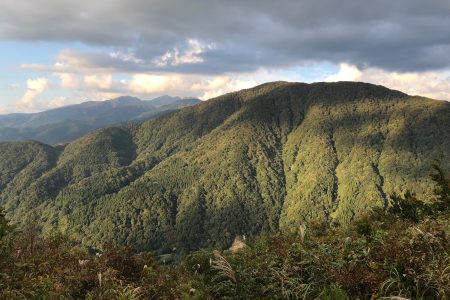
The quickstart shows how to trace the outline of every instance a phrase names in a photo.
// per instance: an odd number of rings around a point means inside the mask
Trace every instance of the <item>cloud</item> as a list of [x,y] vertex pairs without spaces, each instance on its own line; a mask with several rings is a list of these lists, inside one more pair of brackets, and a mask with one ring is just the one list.
[[84,82],[87,87],[93,89],[106,90],[111,88],[113,83],[111,74],[101,74],[97,75],[86,75],[84,78]]
[[15,90],[20,89],[20,84],[16,83],[8,83],[4,85],[5,87],[6,88],[11,90]]
[[76,75],[68,73],[56,73],[58,74],[55,74],[59,76],[61,81],[60,84],[61,88],[70,89],[75,89],[79,87],[80,81],[79,83],[79,79]]
[[396,72],[388,71],[378,68],[368,68],[362,69],[352,64],[342,63],[337,68],[335,73],[331,73],[321,65],[313,64],[288,68],[271,69],[261,68],[253,72],[241,73],[231,73],[224,75],[173,73],[164,72],[160,73],[112,74],[94,74],[88,75],[60,73],[61,85],[71,86],[71,81],[82,76],[83,82],[78,82],[78,86],[72,85],[73,88],[65,92],[65,97],[57,97],[47,101],[43,98],[37,103],[37,96],[45,91],[49,85],[48,79],[44,78],[32,79],[27,82],[28,89],[17,107],[4,107],[0,112],[8,112],[20,110],[33,111],[59,107],[65,105],[79,103],[87,100],[100,101],[114,98],[123,95],[132,95],[145,99],[149,99],[166,94],[177,96],[198,97],[205,100],[219,96],[223,94],[251,87],[265,82],[278,80],[295,81],[361,81],[384,85],[390,88],[401,90],[409,94],[427,96],[435,99],[450,100],[450,70],[421,72]]
[[445,100],[450,101],[450,71],[442,72],[435,72],[431,71],[427,72],[391,72],[376,68],[370,68],[362,70],[359,70],[356,66],[343,63],[341,64],[338,72],[325,78],[325,81],[361,81],[383,85],[387,87],[405,92],[409,94],[425,96],[436,99]]
[[[262,68],[276,68],[313,61],[320,62],[327,61],[334,64],[345,62],[361,69],[374,68],[400,72],[415,72],[449,68],[450,36],[445,28],[450,28],[450,2],[446,0],[377,0],[363,3],[359,0],[334,0],[272,1],[268,0],[228,1],[176,0],[158,1],[134,0],[129,1],[113,0],[97,0],[94,6],[89,0],[68,1],[48,0],[18,0],[4,2],[0,14],[0,38],[5,40],[41,41],[90,45],[96,51],[72,52],[66,51],[66,57],[60,57],[66,64],[81,68],[114,69],[122,72],[143,73],[159,71],[217,75],[236,72],[252,72]],[[216,45],[210,49],[206,45]]]
[[346,64],[347,63],[341,63],[340,66],[338,73],[330,75],[325,78],[325,81],[331,82],[342,81],[360,81],[363,73],[355,66]]
[[67,101],[68,100],[67,97],[65,97],[59,96],[61,97],[57,97],[49,101],[47,107],[50,109],[54,108],[58,108],[64,106],[68,104]]
[[143,60],[136,57],[134,53],[130,52],[126,52],[118,51],[117,52],[113,52],[109,53],[109,56],[113,59],[114,59],[125,62],[130,62],[135,64],[139,64],[144,62]]
[[230,92],[254,86],[261,82],[250,80],[244,77],[243,78],[228,76],[217,76],[211,77],[207,75],[202,76],[189,74],[170,74],[166,73],[154,74],[147,74],[142,73],[132,75],[130,79],[112,80],[109,85],[109,89],[105,88],[101,88],[97,85],[93,85],[98,89],[92,88],[89,96],[98,99],[100,95],[105,95],[105,93],[111,93],[119,95],[124,94],[134,95],[143,98],[150,98],[164,94],[184,96],[195,96],[205,100],[211,98]]
[[[363,3],[358,0],[332,0],[272,1],[268,0],[226,1],[176,0],[157,1],[135,0],[97,0],[95,6],[86,0],[63,2],[56,0],[18,0],[13,3],[7,0],[0,11],[0,38],[5,40],[57,42],[66,45],[83,45],[61,50],[51,65],[37,64],[32,61],[22,64],[23,68],[55,74],[60,77],[60,87],[71,91],[70,101],[89,99],[102,99],[113,95],[130,94],[142,97],[150,97],[162,94],[200,97],[206,99],[268,81],[280,80],[297,81],[325,80],[330,81],[348,80],[372,82],[414,94],[420,94],[440,99],[450,99],[449,70],[450,36],[444,28],[450,28],[450,2],[446,0],[396,0],[377,0]],[[340,68],[335,73],[315,71],[321,64]]]
[[187,43],[188,45],[187,49],[182,53],[176,47],[172,51],[168,51],[163,55],[155,59],[154,62],[157,66],[162,67],[168,65],[175,66],[181,64],[193,64],[200,63],[204,62],[204,58],[199,56],[205,52],[205,49],[212,49],[216,48],[214,44],[204,45],[199,41],[195,39],[189,39]]
[[231,92],[236,91],[247,88],[257,85],[256,81],[247,81],[238,79],[234,79],[229,76],[219,76],[209,80],[203,80],[202,82],[193,84],[191,88],[194,91],[201,92],[202,94],[200,97],[201,99],[206,100],[212,98]]
[[56,63],[52,65],[34,64],[21,64],[22,68],[40,72],[52,72],[58,74],[91,73],[108,73],[115,72],[132,73],[155,72],[165,72],[172,73],[175,71],[186,73],[196,73],[195,69],[186,66],[205,62],[204,55],[209,51],[215,49],[215,44],[211,43],[207,44],[195,39],[189,39],[180,48],[176,47],[159,56],[149,59],[138,58],[134,52],[130,51],[101,52],[97,51],[76,51],[68,49],[63,50],[58,54]]
[[49,80],[46,78],[39,78],[35,79],[31,79],[27,80],[27,90],[26,92],[19,101],[17,106],[22,109],[35,109],[39,107],[38,103],[36,101],[36,97],[42,93],[48,88],[49,84]]
[[181,78],[175,75],[172,76],[168,75],[154,75],[140,74],[136,74],[128,84],[129,91],[136,94],[149,94],[160,93],[171,90],[177,86],[182,85]]

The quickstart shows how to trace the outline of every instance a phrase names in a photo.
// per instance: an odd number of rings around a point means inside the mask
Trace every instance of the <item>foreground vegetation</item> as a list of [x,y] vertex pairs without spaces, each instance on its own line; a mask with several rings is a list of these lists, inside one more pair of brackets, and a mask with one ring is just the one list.
[[0,299],[7,299],[350,299],[446,299],[450,299],[450,182],[441,169],[436,166],[431,178],[438,183],[434,198],[427,203],[418,200],[412,195],[408,194],[404,197],[393,196],[388,210],[376,210],[355,222],[350,226],[342,227],[336,224],[330,226],[323,223],[311,223],[290,232],[261,237],[249,242],[247,247],[234,251],[203,250],[189,253],[174,253],[170,256],[156,257],[149,253],[137,253],[132,248],[104,245],[101,255],[90,253],[87,249],[59,234],[44,236],[39,235],[39,226],[30,219],[22,232],[10,227],[2,214],[0,218]]

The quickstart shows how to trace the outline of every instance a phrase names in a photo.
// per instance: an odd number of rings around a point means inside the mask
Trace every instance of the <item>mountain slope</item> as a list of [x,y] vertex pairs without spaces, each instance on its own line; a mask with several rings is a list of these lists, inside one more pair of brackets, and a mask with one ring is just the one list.
[[211,245],[226,246],[238,235],[252,236],[279,230],[295,230],[304,222],[319,221],[346,224],[373,207],[384,207],[392,193],[414,192],[419,197],[433,193],[433,185],[428,177],[433,159],[445,155],[440,162],[444,170],[450,171],[449,149],[450,145],[450,103],[411,96],[379,86],[349,82],[312,84],[275,82],[219,97],[145,123],[98,130],[60,149],[45,146],[52,156],[46,163],[32,159],[33,154],[45,145],[25,142],[24,157],[31,157],[24,162],[11,158],[17,143],[0,143],[0,151],[7,157],[0,161],[0,182],[4,182],[0,196],[0,204],[9,210],[14,221],[20,223],[28,211],[33,210],[43,217],[47,229],[57,228],[93,246],[100,246],[105,240],[120,244],[132,244],[142,249],[168,249],[174,246],[193,248]]
[[143,101],[137,98],[128,96],[104,101],[90,101],[75,105],[67,106],[38,113],[30,114],[13,114],[0,116],[0,141],[5,141],[24,140],[31,139],[50,144],[61,143],[72,141],[95,129],[109,125],[125,122],[137,122],[144,121],[162,114],[172,112],[185,107],[197,104],[200,100],[193,98],[185,98],[165,96],[160,97],[147,101]]

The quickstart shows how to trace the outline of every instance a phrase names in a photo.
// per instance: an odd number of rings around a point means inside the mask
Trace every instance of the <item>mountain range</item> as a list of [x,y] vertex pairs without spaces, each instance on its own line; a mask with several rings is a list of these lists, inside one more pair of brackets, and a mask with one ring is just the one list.
[[196,104],[201,100],[194,98],[184,98],[167,96],[163,96],[150,100],[144,101],[134,97],[125,96],[114,99],[103,101],[90,101],[79,104],[66,106],[37,113],[0,115],[0,141],[36,140],[45,143],[52,144],[63,143],[75,140],[93,130],[110,125],[125,122],[140,122],[162,114],[172,112],[181,108]]
[[12,221],[20,226],[32,216],[39,218],[45,232],[58,230],[93,247],[101,247],[104,242],[135,246],[139,249],[165,251],[174,247],[189,249],[212,246],[225,248],[238,234],[252,237],[273,232],[294,230],[312,222],[346,225],[372,209],[386,207],[392,195],[412,192],[421,200],[433,195],[434,185],[429,176],[433,162],[438,159],[443,170],[450,171],[450,103],[406,94],[380,86],[358,82],[312,83],[271,82],[249,89],[224,95],[139,124],[128,124],[96,130],[67,145],[50,146],[36,141],[0,142],[0,205],[6,208]]

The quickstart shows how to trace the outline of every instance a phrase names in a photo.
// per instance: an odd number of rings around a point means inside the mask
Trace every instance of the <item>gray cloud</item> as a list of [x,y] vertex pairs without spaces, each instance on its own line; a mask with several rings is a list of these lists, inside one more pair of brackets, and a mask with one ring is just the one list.
[[[66,58],[82,64],[86,68],[111,69],[128,72],[158,71],[196,73],[213,73],[251,71],[261,67],[279,67],[313,61],[348,62],[361,68],[376,67],[393,71],[418,71],[433,70],[450,67],[450,33],[450,2],[446,0],[376,0],[372,1],[350,0],[308,0],[304,1],[234,0],[166,0],[162,1],[132,0],[63,1],[59,0],[1,0],[2,4],[0,12],[0,38],[7,40],[70,42],[76,41],[95,46],[104,47],[105,51],[96,53],[72,52]],[[195,39],[207,45],[213,42],[216,46],[197,55],[202,59],[192,63],[168,64],[161,66],[155,65],[154,60],[175,49],[181,52],[188,50],[188,39]],[[127,55],[111,56],[110,52],[119,52]]]

